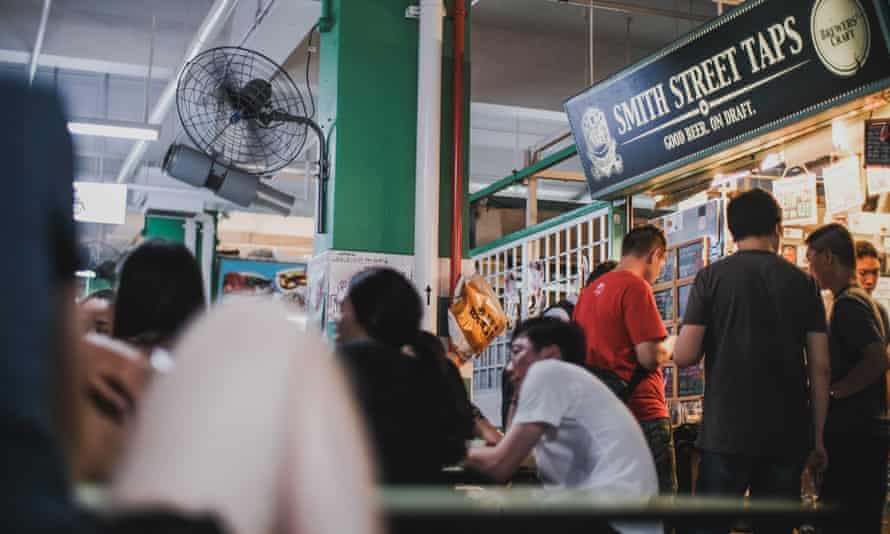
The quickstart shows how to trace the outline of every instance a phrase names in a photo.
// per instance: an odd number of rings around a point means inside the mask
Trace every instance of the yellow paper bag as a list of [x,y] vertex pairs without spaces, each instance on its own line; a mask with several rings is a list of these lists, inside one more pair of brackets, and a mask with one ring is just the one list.
[[450,307],[449,312],[449,334],[459,354],[467,356],[481,353],[490,343],[505,331],[507,322],[507,317],[496,295],[488,283],[480,275],[476,274],[462,281],[458,288],[457,297]]

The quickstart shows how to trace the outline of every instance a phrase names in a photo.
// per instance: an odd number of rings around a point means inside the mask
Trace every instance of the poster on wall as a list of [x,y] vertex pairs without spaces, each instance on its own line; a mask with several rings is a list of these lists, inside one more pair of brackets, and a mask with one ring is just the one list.
[[858,157],[848,157],[823,169],[822,173],[824,181],[826,205],[826,211],[832,215],[858,208],[864,203],[865,197],[860,178]]
[[867,167],[866,170],[868,195],[876,195],[887,192],[890,192],[890,167]]
[[307,272],[305,264],[250,260],[234,258],[221,258],[219,262],[217,288],[217,297],[221,299],[234,295],[245,296],[265,296],[291,303],[301,309],[305,308],[307,300]]
[[783,225],[812,225],[818,223],[818,212],[816,178],[813,174],[804,174],[796,177],[778,179],[773,184],[773,193],[782,209]]
[[340,306],[347,293],[349,283],[353,276],[366,269],[373,267],[390,267],[403,273],[408,279],[413,280],[413,256],[389,254],[337,251],[327,251],[310,261],[310,276],[308,292],[309,296],[309,311],[313,324],[320,325],[332,340],[336,321],[340,314]]

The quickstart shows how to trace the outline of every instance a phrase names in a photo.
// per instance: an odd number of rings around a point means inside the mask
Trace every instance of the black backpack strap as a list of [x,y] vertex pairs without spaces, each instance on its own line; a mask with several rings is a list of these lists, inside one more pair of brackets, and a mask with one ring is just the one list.
[[630,380],[621,396],[621,400],[627,402],[631,397],[635,389],[650,372],[637,363]]

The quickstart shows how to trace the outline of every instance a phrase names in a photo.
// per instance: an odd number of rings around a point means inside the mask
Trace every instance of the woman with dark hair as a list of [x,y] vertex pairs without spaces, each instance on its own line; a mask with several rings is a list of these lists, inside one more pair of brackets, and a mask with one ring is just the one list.
[[341,304],[341,316],[337,326],[337,341],[341,359],[349,375],[376,449],[382,482],[386,484],[427,484],[441,481],[441,467],[460,461],[466,453],[462,439],[455,439],[463,424],[442,368],[443,350],[432,335],[421,331],[422,304],[420,296],[408,279],[394,269],[372,268],[356,275],[350,282],[346,297]]
[[179,334],[186,323],[205,308],[205,299],[200,268],[189,250],[182,244],[160,239],[151,239],[142,243],[130,253],[124,261],[119,274],[113,326],[113,337],[126,341],[138,346],[152,348],[157,346],[168,347]]

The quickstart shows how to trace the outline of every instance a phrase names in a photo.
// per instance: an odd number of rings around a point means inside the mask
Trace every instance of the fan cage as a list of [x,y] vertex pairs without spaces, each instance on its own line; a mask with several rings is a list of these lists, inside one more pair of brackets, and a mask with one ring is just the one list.
[[258,52],[238,47],[220,47],[207,50],[196,57],[185,66],[180,76],[176,93],[177,109],[181,123],[190,140],[201,150],[221,164],[255,175],[268,175],[280,170],[290,164],[302,152],[307,136],[307,125],[293,122],[272,121],[265,126],[253,118],[237,118],[238,92],[254,79],[264,80],[271,85],[271,97],[262,110],[301,117],[307,116],[306,106],[301,92],[287,72],[268,57]]

